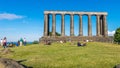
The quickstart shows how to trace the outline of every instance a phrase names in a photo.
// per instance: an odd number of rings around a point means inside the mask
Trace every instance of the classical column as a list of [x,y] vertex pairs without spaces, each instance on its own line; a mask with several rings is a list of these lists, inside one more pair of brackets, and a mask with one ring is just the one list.
[[62,14],[62,18],[60,19],[62,19],[61,30],[61,36],[65,36],[65,27],[64,18],[64,14]]
[[100,36],[100,15],[96,15],[97,17],[97,31],[96,35],[99,36]]
[[56,22],[55,18],[56,14],[52,14],[52,36],[55,36],[56,34],[56,23],[54,22]]
[[70,36],[74,36],[74,14],[70,14]]
[[44,36],[48,36],[48,27],[49,29],[48,24],[48,14],[44,14]]
[[82,20],[82,16],[83,15],[79,14],[79,36],[83,36],[83,29]]
[[104,20],[103,24],[104,28],[104,36],[107,37],[108,36],[108,32],[106,19],[106,15],[103,16],[103,22]]
[[103,16],[101,14],[100,19],[100,34],[102,37],[103,33]]
[[92,36],[92,31],[91,20],[91,15],[88,15],[88,36]]

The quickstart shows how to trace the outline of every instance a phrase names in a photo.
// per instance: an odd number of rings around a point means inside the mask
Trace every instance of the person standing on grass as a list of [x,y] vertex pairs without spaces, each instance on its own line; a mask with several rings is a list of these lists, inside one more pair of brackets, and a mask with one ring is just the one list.
[[18,39],[17,46],[20,46],[20,41]]
[[24,45],[25,46],[27,42],[26,43],[26,39],[25,37],[23,41]]
[[24,45],[23,44],[23,39],[21,37],[20,42],[20,46]]
[[0,45],[3,46],[3,40],[1,39]]
[[8,38],[4,37],[3,42],[3,47],[6,48],[7,46],[7,39]]

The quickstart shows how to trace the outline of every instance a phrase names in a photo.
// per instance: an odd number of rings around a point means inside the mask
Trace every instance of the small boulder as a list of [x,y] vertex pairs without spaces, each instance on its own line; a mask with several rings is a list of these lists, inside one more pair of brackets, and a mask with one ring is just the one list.
[[118,64],[113,68],[120,68],[120,64]]
[[26,68],[20,64],[16,61],[11,59],[4,58],[0,58],[0,68]]

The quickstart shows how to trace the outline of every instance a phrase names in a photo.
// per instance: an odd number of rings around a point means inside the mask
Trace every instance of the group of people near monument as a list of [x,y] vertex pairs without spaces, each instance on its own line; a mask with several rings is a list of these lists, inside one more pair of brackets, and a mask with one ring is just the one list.
[[22,37],[19,41],[18,39],[17,46],[21,46],[24,45],[25,47],[26,43],[27,45],[26,38],[22,39]]
[[86,46],[87,42],[89,42],[89,40],[84,40],[82,43],[78,41],[77,44],[77,46]]
[[[79,40],[77,43],[74,44],[77,44],[78,48],[80,46],[86,46],[87,44],[87,42],[91,41],[89,40],[85,40],[80,42]],[[44,43],[46,45],[51,45],[52,42],[49,40],[45,40]],[[59,43],[66,43],[66,40],[62,41],[64,40],[56,41]],[[68,42],[73,43],[72,41],[68,41]]]
[[19,41],[18,39],[18,42],[15,43],[11,42],[7,42],[7,38],[5,36],[2,40],[1,38],[0,44],[3,48],[12,47],[16,45],[17,46],[23,46],[24,45],[25,47],[26,43],[27,45],[26,38],[23,39],[22,37]]

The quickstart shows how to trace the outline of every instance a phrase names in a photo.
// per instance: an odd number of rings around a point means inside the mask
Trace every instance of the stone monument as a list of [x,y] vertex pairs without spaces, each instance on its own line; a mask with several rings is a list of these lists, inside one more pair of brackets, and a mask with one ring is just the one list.
[[[44,11],[44,35],[41,39],[40,37],[40,41],[48,41],[46,40],[55,41],[53,42],[62,40],[67,41],[69,39],[72,41],[77,41],[90,40],[100,42],[112,42],[112,37],[109,37],[108,34],[107,20],[106,16],[107,18],[108,13],[106,12],[86,12],[70,11]],[[61,15],[61,36],[56,36],[56,16],[57,14]],[[64,19],[65,15],[70,15],[70,36],[66,36],[65,33],[65,21]],[[85,27],[88,27],[88,36],[84,36],[83,33],[83,26],[82,17],[83,15],[87,15],[88,17],[88,26]],[[74,36],[74,15],[78,15],[79,17],[79,34],[78,36]],[[94,15],[96,16],[96,36],[92,36],[92,31],[91,16]],[[50,27],[49,26],[49,22],[50,16],[49,18],[50,13],[52,16],[52,34],[50,37],[49,31]]]

